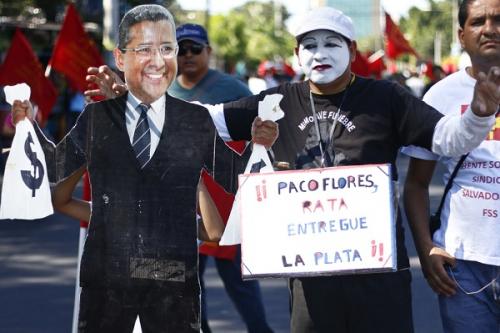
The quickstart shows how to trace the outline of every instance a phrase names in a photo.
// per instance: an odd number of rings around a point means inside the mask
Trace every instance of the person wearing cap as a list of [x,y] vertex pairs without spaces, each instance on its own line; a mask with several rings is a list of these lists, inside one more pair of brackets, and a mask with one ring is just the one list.
[[[176,32],[179,49],[177,60],[179,74],[172,84],[168,91],[172,96],[189,101],[198,101],[202,103],[213,104],[235,100],[252,95],[246,85],[234,77],[209,68],[209,58],[212,52],[206,30],[200,25],[194,24],[183,24],[177,28]],[[241,277],[241,251],[240,246],[218,246],[212,243],[200,246],[199,251],[199,277],[202,290],[201,297],[201,325],[203,333],[207,333],[211,331],[209,327],[203,276],[209,256],[213,256],[218,273],[231,300],[235,306],[250,333],[260,333],[273,332],[267,323],[258,280],[243,281]],[[243,172],[250,154],[250,149],[245,150],[243,157],[236,154],[223,142],[221,138],[214,134],[213,143],[213,150],[214,154],[211,165],[208,166],[209,171],[218,183],[231,193],[235,193],[237,188],[237,175]]]
[[[286,115],[278,121],[280,133],[270,152],[276,162],[285,162],[293,169],[305,169],[323,167],[391,163],[393,181],[397,180],[396,159],[400,147],[411,144],[429,149],[440,155],[458,156],[475,147],[481,142],[493,125],[500,97],[497,89],[500,72],[491,71],[476,84],[472,109],[467,110],[462,117],[446,117],[414,96],[398,84],[384,80],[376,80],[355,76],[349,67],[355,58],[356,45],[354,27],[350,18],[334,8],[323,7],[314,9],[307,13],[295,31],[297,46],[295,50],[300,65],[307,78],[305,82],[284,84],[264,91],[258,95],[211,108],[219,133],[227,132],[229,137],[235,140],[248,139],[251,134],[247,127],[258,111],[258,103],[268,94],[283,94],[280,106]],[[291,332],[413,332],[409,262],[404,243],[401,215],[398,209],[396,228],[397,258],[397,271],[386,273],[291,278],[289,284],[291,291]]]

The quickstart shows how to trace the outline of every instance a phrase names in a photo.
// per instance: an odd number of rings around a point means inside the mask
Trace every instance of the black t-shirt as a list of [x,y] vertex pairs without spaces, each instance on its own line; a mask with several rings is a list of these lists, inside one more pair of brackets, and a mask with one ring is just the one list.
[[[224,105],[224,115],[229,133],[234,140],[251,139],[250,129],[252,121],[258,115],[258,102],[268,94],[278,93],[284,95],[279,105],[286,114],[279,122],[279,137],[271,149],[275,162],[288,162],[291,169],[304,169],[320,167],[322,155],[319,143],[321,138],[326,166],[337,166],[384,163],[390,163],[392,167],[392,178],[397,181],[396,159],[399,148],[406,145],[414,145],[431,149],[433,132],[436,124],[443,115],[414,96],[398,84],[383,80],[374,80],[356,76],[347,89],[335,95],[313,95],[318,126],[315,125],[310,100],[308,82],[285,84],[262,92],[258,95],[231,102]],[[399,268],[408,267],[408,259],[404,245],[404,233],[399,212],[396,227]],[[331,141],[330,134],[339,105],[340,110]]]
[[[393,167],[393,178],[397,180],[395,162],[399,148],[406,145],[415,145],[431,149],[432,135],[436,124],[443,115],[438,112],[415,97],[399,85],[385,80],[376,80],[359,77],[355,77],[348,89],[333,95],[313,95],[314,103],[326,166],[338,166],[383,163],[391,163]],[[250,125],[258,111],[258,103],[267,94],[279,93],[284,96],[279,105],[285,111],[285,117],[279,121],[279,137],[273,146],[272,153],[276,162],[288,162],[291,169],[303,169],[320,167],[321,151],[319,144],[318,131],[314,121],[309,95],[309,82],[302,82],[282,85],[262,92],[258,95],[225,104],[224,109],[225,120],[232,139],[250,139]],[[341,107],[333,135],[332,140],[328,139],[339,105]]]

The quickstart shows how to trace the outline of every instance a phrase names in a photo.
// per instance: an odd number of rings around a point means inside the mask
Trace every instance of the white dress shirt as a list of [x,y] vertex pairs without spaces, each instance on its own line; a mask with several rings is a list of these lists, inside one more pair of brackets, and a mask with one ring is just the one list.
[[[151,136],[150,157],[152,157],[158,145],[164,124],[165,120],[165,103],[166,99],[164,94],[160,98],[152,103],[150,108],[147,113]],[[130,141],[132,143],[135,129],[140,116],[140,111],[136,108],[142,102],[129,92],[127,98],[125,117],[126,119],[126,126]]]

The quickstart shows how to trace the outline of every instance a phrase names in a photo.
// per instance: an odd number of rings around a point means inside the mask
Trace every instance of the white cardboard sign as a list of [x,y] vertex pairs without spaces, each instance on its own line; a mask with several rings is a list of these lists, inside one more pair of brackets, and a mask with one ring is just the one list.
[[287,277],[366,273],[396,270],[395,211],[395,197],[392,184],[389,164],[382,164],[292,171],[258,174],[240,174],[242,241],[242,274],[245,279],[268,277]]

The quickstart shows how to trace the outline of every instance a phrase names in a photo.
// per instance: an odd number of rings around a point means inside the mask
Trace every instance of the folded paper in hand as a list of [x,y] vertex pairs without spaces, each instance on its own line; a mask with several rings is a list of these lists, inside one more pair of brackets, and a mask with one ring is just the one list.
[[[226,225],[224,233],[219,243],[221,245],[233,245],[241,243],[241,230],[240,207],[240,190],[236,194],[232,209]],[[258,144],[254,144],[251,156],[245,170],[245,174],[249,173],[272,172],[274,171],[273,167],[268,155],[265,147]],[[263,100],[259,102],[259,107],[258,111],[259,117],[263,120],[269,120],[276,121],[284,117],[284,111],[280,108],[279,103],[284,96],[280,94],[273,94],[271,95],[267,95]],[[241,188],[245,184],[240,184]]]

